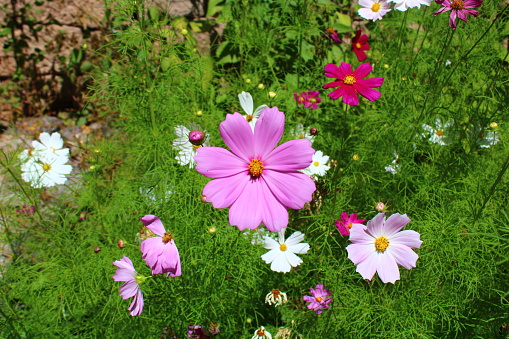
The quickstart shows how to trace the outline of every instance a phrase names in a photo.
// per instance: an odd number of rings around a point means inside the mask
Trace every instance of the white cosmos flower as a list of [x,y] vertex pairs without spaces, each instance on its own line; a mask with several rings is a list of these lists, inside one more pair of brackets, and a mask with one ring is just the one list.
[[305,130],[303,125],[299,123],[294,127],[290,130],[290,135],[295,138],[298,139],[305,139],[303,138],[310,140],[312,145],[315,138],[315,135],[311,135],[310,131],[309,129]]
[[499,142],[499,137],[497,132],[492,130],[488,127],[487,128],[483,128],[479,125],[475,125],[472,131],[474,138],[476,138],[476,142],[479,147],[484,148],[489,148]]
[[395,159],[389,165],[385,167],[385,170],[391,172],[392,174],[396,174],[399,171],[400,167],[400,163],[399,165],[400,159],[396,151],[393,151],[393,152]]
[[309,249],[309,243],[301,243],[304,239],[304,234],[298,231],[293,233],[285,242],[284,236],[286,228],[282,228],[280,232],[278,232],[279,238],[279,242],[267,236],[265,238],[264,248],[271,250],[260,257],[267,263],[271,263],[271,270],[285,273],[290,271],[292,267],[295,267],[299,265],[303,262],[295,253],[300,254],[306,254]]
[[[193,168],[196,164],[194,157],[197,153],[196,151],[200,146],[192,144],[189,140],[190,129],[182,125],[179,125],[174,128],[174,131],[177,137],[173,142],[173,150],[179,151],[178,155],[175,158],[180,165],[184,166],[189,164],[189,168]],[[202,146],[209,146],[209,134],[205,133],[205,140]],[[198,125],[192,125],[193,130],[202,130]]]
[[47,187],[51,187],[57,184],[64,184],[67,180],[66,175],[70,174],[72,170],[72,165],[66,165],[68,160],[67,156],[51,156],[48,154],[42,154],[37,156],[37,159],[30,160],[21,165],[21,169],[23,173],[21,176],[23,180],[30,183],[32,187],[36,188]]
[[384,15],[390,11],[390,3],[386,0],[359,0],[358,4],[364,8],[358,10],[359,15],[365,19],[374,21],[381,20]]
[[325,164],[329,161],[329,157],[324,155],[321,151],[316,151],[313,156],[311,165],[307,168],[301,171],[309,176],[314,175],[323,176],[331,168]]
[[254,134],[254,131],[256,122],[260,115],[263,110],[269,106],[265,105],[260,105],[255,111],[253,111],[254,107],[253,100],[251,94],[243,91],[242,93],[238,94],[239,101],[242,108],[247,115],[244,116],[249,123]]
[[440,118],[436,118],[435,123],[435,128],[432,127],[426,124],[422,124],[422,128],[429,133],[423,133],[422,136],[428,138],[430,142],[435,143],[441,145],[447,145],[451,143],[450,134],[449,128],[453,125],[453,121],[449,121],[443,125]]
[[262,326],[255,331],[253,336],[252,339],[272,339],[272,335],[268,331],[264,330],[266,329]]
[[274,289],[266,295],[265,302],[269,304],[270,305],[274,304],[276,308],[278,306],[279,306],[288,301],[286,293],[281,291],[277,289]]
[[430,6],[431,0],[390,0],[396,4],[394,8],[401,11],[405,11],[409,8],[413,8],[415,7],[420,8],[420,5],[423,5]]
[[69,153],[69,148],[63,148],[64,142],[59,132],[55,132],[51,134],[44,132],[39,135],[40,142],[36,140],[32,142],[32,145],[35,150],[45,153],[49,153],[50,155],[67,157]]

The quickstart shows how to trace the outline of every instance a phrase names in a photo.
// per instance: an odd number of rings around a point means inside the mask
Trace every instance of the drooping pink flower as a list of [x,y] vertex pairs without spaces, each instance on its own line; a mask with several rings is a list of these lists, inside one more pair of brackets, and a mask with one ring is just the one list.
[[113,265],[117,266],[118,268],[113,276],[114,281],[121,281],[125,282],[120,288],[120,296],[124,299],[135,297],[128,309],[131,316],[137,316],[141,314],[144,306],[143,294],[138,285],[147,278],[139,276],[138,275],[131,261],[128,257],[125,256],[121,259],[113,262]]
[[325,310],[330,307],[330,304],[332,301],[331,293],[326,289],[324,288],[323,284],[316,285],[316,289],[310,288],[310,293],[311,291],[312,296],[303,296],[304,301],[309,303],[307,307],[314,310],[316,314],[321,314]]
[[150,268],[152,269],[152,274],[160,274],[167,273],[167,276],[177,277],[181,275],[181,264],[178,250],[173,239],[172,233],[166,231],[159,217],[152,215],[146,215],[140,219],[145,226],[157,236],[146,239],[141,244],[142,257]]
[[467,21],[467,15],[477,17],[480,12],[473,9],[478,7],[482,4],[483,0],[442,0],[438,1],[435,1],[439,4],[445,6],[433,14],[436,15],[451,10],[451,12],[449,20],[449,24],[452,29],[456,29],[457,26],[456,21],[456,17],[465,22]]
[[370,50],[370,46],[367,42],[369,38],[366,34],[362,34],[362,30],[359,29],[356,33],[355,37],[352,38],[352,43],[351,50],[355,53],[358,60],[358,61],[362,61],[366,59],[368,55],[363,51]]
[[393,283],[401,278],[398,265],[410,269],[416,266],[417,254],[410,249],[415,248],[419,248],[422,242],[420,239],[420,234],[412,230],[407,230],[399,232],[410,220],[406,215],[401,215],[398,213],[391,215],[386,221],[384,213],[379,213],[373,219],[368,222],[366,227],[355,223],[350,231],[350,241],[353,243],[347,246],[348,257],[357,267],[356,271],[360,273],[364,279],[371,280],[376,271],[383,283],[389,282]]
[[295,93],[294,94],[294,98],[297,102],[297,104],[302,104],[306,108],[316,109],[318,108],[318,104],[321,103],[321,99],[319,96],[319,91],[309,91],[311,92]]
[[343,212],[341,214],[341,219],[334,222],[337,227],[339,232],[343,235],[346,236],[350,235],[350,230],[354,224],[360,224],[364,226],[365,219],[357,219],[358,216],[355,212],[350,215],[347,214],[349,213]]
[[325,75],[330,78],[334,78],[337,80],[323,85],[324,89],[336,87],[339,87],[327,95],[333,99],[337,99],[343,96],[343,102],[349,105],[358,105],[359,103],[358,93],[364,97],[371,101],[377,100],[382,94],[378,91],[371,88],[376,87],[381,87],[385,78],[376,78],[364,79],[372,70],[372,66],[368,63],[361,64],[355,71],[353,71],[350,64],[343,62],[339,67],[332,63],[327,64],[325,67]]
[[326,33],[322,35],[327,38],[328,38],[334,42],[338,43],[342,43],[342,40],[339,38],[337,30],[336,30],[332,28],[327,28],[325,32]]
[[195,157],[198,172],[213,179],[204,187],[203,192],[207,202],[211,202],[215,208],[225,208],[231,206],[229,212],[229,223],[241,230],[247,228],[256,229],[262,221],[271,232],[279,231],[288,224],[288,213],[285,207],[300,209],[307,202],[311,200],[315,187],[313,180],[298,171],[310,166],[314,152],[309,140],[305,139],[292,140],[276,147],[283,134],[285,114],[274,107],[265,109],[258,119],[253,133],[249,124],[239,113],[229,114],[220,125],[220,133],[224,141],[231,151],[217,147],[201,147]]

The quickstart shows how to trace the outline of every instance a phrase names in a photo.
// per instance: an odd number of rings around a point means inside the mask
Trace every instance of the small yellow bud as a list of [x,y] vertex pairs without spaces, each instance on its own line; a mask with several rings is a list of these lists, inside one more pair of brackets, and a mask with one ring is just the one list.
[[200,116],[204,115],[203,114],[201,110],[199,110],[195,112],[195,115]]
[[386,210],[387,206],[383,202],[379,202],[375,204],[375,209],[379,212],[384,212]]
[[355,153],[352,157],[353,160],[355,161],[359,160],[359,156],[356,154]]
[[88,47],[88,44],[83,44],[82,47],[85,51]]
[[489,127],[493,129],[495,129],[499,127],[498,123],[494,122],[490,123]]
[[95,148],[94,151],[95,153],[99,153],[102,151],[98,148]]
[[271,99],[275,97],[277,94],[275,92],[272,91],[268,92],[269,99],[270,97]]
[[251,79],[247,78],[246,80],[245,78],[245,82],[249,84],[250,82],[251,84]]
[[257,87],[259,88],[257,89],[263,90],[265,87],[265,85],[261,83],[260,84],[259,83]]
[[90,171],[91,169],[91,171],[95,169],[95,165],[91,165],[89,168]]
[[247,318],[246,321],[248,324],[251,324],[253,320],[251,318]]
[[182,29],[181,32],[181,34],[185,36],[185,35],[189,34],[188,33],[187,29]]
[[210,227],[208,231],[210,232],[208,233],[215,233],[217,231],[216,227]]
[[404,81],[408,80],[407,79],[407,77],[402,77],[401,79]]
[[388,64],[384,64],[384,68],[388,69],[389,67],[389,65]]

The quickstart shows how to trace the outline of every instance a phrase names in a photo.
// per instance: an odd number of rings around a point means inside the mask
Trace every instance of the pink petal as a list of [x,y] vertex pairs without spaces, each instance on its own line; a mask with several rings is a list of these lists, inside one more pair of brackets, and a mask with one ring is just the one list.
[[373,219],[369,220],[367,224],[367,228],[366,232],[370,235],[375,238],[375,239],[384,235],[384,230],[385,214],[383,213],[378,213]]
[[406,214],[400,215],[402,214],[396,213],[392,215],[385,221],[384,232],[384,236],[389,239],[395,234],[400,231],[403,227],[411,221],[410,218],[408,218]]
[[[349,230],[350,236],[349,240],[353,243],[358,244],[369,244],[373,245],[375,240],[375,237],[367,232],[367,227],[361,224],[352,224],[352,228]],[[372,221],[371,219],[369,222],[368,220],[368,227]]]
[[231,176],[247,170],[248,166],[248,163],[231,152],[223,148],[217,147],[201,147],[197,149],[197,154],[194,158],[197,163],[196,170],[203,175],[212,178],[222,178]]
[[341,88],[344,88],[343,102],[347,104],[352,106],[360,104],[359,103],[359,99],[356,91],[353,85],[346,85]]
[[350,64],[348,63],[342,62],[339,68],[340,72],[343,76],[341,78],[342,80],[345,76],[350,75],[355,73],[353,72]]
[[384,82],[384,78],[369,78],[367,79],[361,79],[357,80],[356,85],[358,84],[369,87],[378,87],[382,86],[383,82]]
[[140,289],[138,291],[131,304],[128,309],[130,311],[130,315],[133,316],[139,316],[142,312],[144,306],[144,302],[143,295]]
[[356,265],[360,264],[366,260],[376,251],[375,247],[373,243],[369,244],[351,244],[346,247],[346,249],[348,253],[348,258]]
[[328,94],[329,97],[333,99],[337,99],[341,97],[346,94],[346,89],[347,85],[341,84],[341,86],[332,92]]
[[369,75],[369,74],[372,70],[372,65],[371,67],[370,63],[362,63],[353,73],[353,75],[357,81],[362,79]]
[[452,29],[456,29],[456,22],[457,12],[456,10],[452,10],[450,16],[449,20],[449,24]]
[[386,252],[378,255],[378,260],[376,265],[376,269],[379,276],[383,283],[387,283],[388,282],[395,283],[395,281],[400,279],[400,273],[395,259],[388,253]]
[[135,271],[134,268],[132,261],[128,257],[124,256],[124,257],[116,261],[112,264],[120,268],[123,268],[131,270],[134,272]]
[[381,96],[380,92],[371,88],[358,83],[357,83],[353,85],[357,92],[367,99],[371,101],[377,100]]
[[343,85],[343,81],[342,80],[340,81],[336,81],[329,83],[326,84],[322,86],[322,88],[326,89],[330,88],[339,87]]
[[141,243],[140,249],[143,254],[142,257],[146,262],[149,267],[152,267],[155,263],[158,257],[163,253],[165,245],[161,237],[152,237],[145,240]]
[[179,275],[176,269],[180,268],[180,259],[178,250],[176,246],[172,240],[165,245],[165,249],[160,258],[161,264],[163,269],[163,273],[169,273],[172,277],[181,275],[181,271]]
[[267,155],[274,149],[281,138],[284,131],[285,116],[283,112],[279,111],[277,107],[267,108],[261,113],[259,120],[257,120],[254,135],[255,150],[254,151],[253,157],[264,160]]
[[145,215],[145,216],[140,218],[140,219],[145,226],[155,234],[160,236],[164,236],[165,230],[165,229],[159,217],[158,217],[154,215]]
[[296,140],[292,140],[284,143],[273,150],[264,160],[265,162],[265,166],[264,170],[272,170],[286,172],[302,170],[308,167],[312,162],[312,158],[315,151],[311,146],[311,142],[307,139],[300,139]]
[[261,188],[262,194],[262,201],[261,207],[262,221],[269,231],[274,232],[279,232],[280,230],[288,225],[288,212],[284,206],[276,198],[267,186],[265,182],[262,182]]
[[405,267],[406,269],[410,269],[416,266],[416,262],[418,258],[418,255],[408,247],[403,245],[391,243],[386,251],[393,256],[396,261],[398,265]]
[[230,177],[213,179],[203,188],[203,193],[206,197],[206,202],[212,202],[214,208],[225,208],[231,206],[239,197],[247,185],[249,185],[251,179],[249,174],[247,171]]
[[113,276],[114,281],[121,281],[126,282],[134,279],[134,275],[132,271],[124,269],[117,269],[114,275]]
[[481,11],[479,11],[472,9],[465,8],[464,7],[463,12],[466,14],[470,15],[474,17],[477,17],[480,12]]
[[412,248],[420,248],[422,242],[420,239],[420,235],[418,232],[411,230],[405,230],[391,236],[389,240],[391,244],[395,244],[402,245]]
[[469,8],[474,8],[478,7],[482,4],[483,0],[465,0],[464,3],[464,7]]
[[467,21],[467,17],[466,13],[462,10],[458,10],[457,12],[456,10],[458,18],[463,21],[465,22]]
[[127,299],[133,296],[138,292],[139,288],[139,287],[135,279],[132,279],[123,284],[120,288],[120,295],[123,299]]
[[356,272],[360,273],[363,278],[366,279],[371,280],[373,277],[375,273],[377,268],[378,254],[374,251],[370,253],[368,257],[364,260],[357,264]]
[[451,10],[450,6],[449,8],[447,7],[443,7],[441,8],[437,11],[433,13],[436,17],[436,15],[442,13],[446,11]]
[[[362,61],[366,59],[367,59],[367,54],[362,50],[362,46],[361,49],[354,49],[354,54],[355,52],[357,59],[358,57],[358,61]],[[369,49],[368,47],[367,49]]]
[[336,65],[332,63],[330,63],[326,65],[324,69],[324,75],[330,78],[343,79],[346,75],[347,74],[343,74],[339,67]]
[[316,188],[314,181],[308,175],[298,172],[290,173],[268,170],[264,172],[262,177],[265,181],[272,194],[285,206],[294,209],[299,209],[303,207],[305,203],[312,200],[312,195]]
[[254,136],[251,127],[245,118],[239,113],[235,112],[234,114],[227,114],[226,119],[220,123],[220,133],[226,145],[231,149],[233,153],[246,162],[249,163],[254,153],[254,146],[253,148]]
[[[254,229],[258,227],[262,221],[263,208],[265,197],[262,192],[262,185],[265,186],[265,184],[262,180],[254,179],[256,180],[249,179],[247,183],[245,183],[243,189],[241,189],[237,199],[232,204],[229,211],[229,221],[232,226],[237,226],[241,230],[248,228],[250,229]],[[216,179],[212,181],[222,180],[220,179]],[[207,194],[207,201],[209,196]]]

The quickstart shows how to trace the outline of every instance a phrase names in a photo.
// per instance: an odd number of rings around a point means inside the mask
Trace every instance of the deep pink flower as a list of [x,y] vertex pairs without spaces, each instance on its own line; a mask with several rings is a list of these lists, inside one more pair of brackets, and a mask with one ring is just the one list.
[[332,301],[331,293],[326,289],[325,290],[323,284],[317,284],[316,289],[310,288],[311,296],[304,296],[303,298],[305,302],[311,303],[307,305],[308,309],[313,309],[316,314],[321,314],[325,309],[329,308]]
[[187,333],[188,338],[199,339],[203,339],[210,338],[204,332],[204,330],[202,326],[197,324],[191,324],[189,325],[188,326],[188,330],[189,329]]
[[302,104],[306,108],[316,109],[318,108],[318,104],[321,103],[321,98],[317,95],[319,95],[319,91],[309,91],[311,92],[295,93],[294,94],[294,98],[297,102],[297,104]]
[[114,281],[121,281],[125,282],[120,288],[120,296],[124,299],[135,297],[128,309],[131,316],[137,316],[141,314],[144,306],[143,294],[138,284],[147,278],[138,276],[131,260],[125,256],[121,259],[113,262],[113,265],[117,266],[118,268],[113,276]]
[[354,224],[359,224],[363,225],[365,221],[365,219],[357,219],[358,215],[355,213],[353,213],[349,216],[346,212],[342,212],[341,215],[341,219],[339,220],[335,220],[335,225],[337,226],[338,230],[342,235],[346,236],[350,235],[350,230]]
[[438,0],[437,3],[445,6],[433,14],[436,15],[451,10],[451,12],[449,20],[449,24],[452,29],[456,29],[457,26],[456,21],[456,17],[465,22],[467,21],[467,15],[477,17],[480,12],[472,8],[478,7],[482,4],[483,0]]
[[231,206],[229,212],[229,223],[241,230],[247,228],[256,229],[262,221],[271,232],[279,231],[288,224],[288,213],[285,207],[300,209],[307,202],[311,200],[315,187],[313,180],[298,171],[306,168],[311,164],[314,151],[309,140],[305,139],[292,140],[276,147],[283,134],[285,114],[274,107],[264,109],[256,123],[254,134],[249,124],[240,113],[229,114],[220,125],[220,133],[225,143],[232,151],[217,147],[201,147],[195,156],[197,172],[214,179],[202,189],[207,202],[211,202],[215,208],[225,208]]
[[141,251],[143,254],[142,258],[146,261],[146,263],[152,270],[152,274],[160,274],[167,273],[167,276],[177,277],[181,275],[181,264],[178,250],[172,237],[172,233],[166,231],[159,217],[152,215],[146,215],[140,218],[143,224],[151,231],[158,236],[149,238],[145,240],[141,243]]
[[328,38],[337,43],[342,43],[342,40],[339,38],[337,30],[336,30],[332,28],[327,28],[325,32],[325,34],[323,34],[323,36]]
[[355,53],[358,60],[358,61],[362,61],[366,59],[368,55],[363,51],[370,50],[370,46],[367,42],[369,38],[366,34],[361,35],[363,31],[359,29],[356,34],[352,39],[352,45],[351,50]]
[[330,78],[336,78],[336,81],[323,85],[323,88],[328,88],[339,87],[327,95],[333,99],[337,99],[343,96],[343,102],[349,105],[358,105],[359,103],[358,93],[371,101],[377,100],[380,97],[381,93],[371,88],[374,87],[379,87],[383,84],[384,78],[376,78],[364,79],[372,70],[372,66],[368,63],[361,64],[355,71],[353,71],[350,64],[344,62],[343,61],[339,67],[332,63],[327,64],[325,67],[325,75]]
[[356,271],[360,273],[364,279],[371,280],[376,271],[383,283],[389,282],[393,283],[400,279],[400,275],[398,265],[402,266],[408,269],[416,266],[417,254],[410,249],[415,248],[419,248],[422,242],[420,239],[420,234],[412,230],[407,230],[399,232],[410,220],[406,215],[401,215],[398,213],[392,215],[385,221],[385,213],[379,213],[373,219],[368,222],[366,227],[355,223],[350,231],[350,241],[353,243],[347,246],[348,257],[357,267]]

